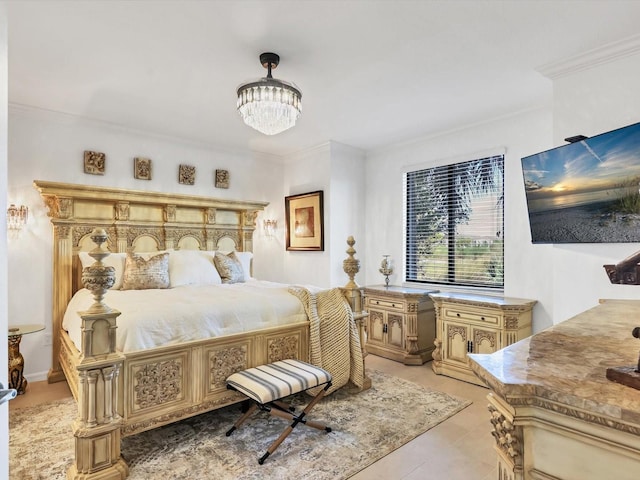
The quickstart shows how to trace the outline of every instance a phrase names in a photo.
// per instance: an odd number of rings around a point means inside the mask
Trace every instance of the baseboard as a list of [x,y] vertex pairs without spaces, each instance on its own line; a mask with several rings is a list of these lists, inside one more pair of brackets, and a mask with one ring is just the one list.
[[46,381],[48,376],[48,371],[42,371],[44,372],[39,372],[31,373],[23,376],[27,379],[27,381],[31,383],[31,382]]

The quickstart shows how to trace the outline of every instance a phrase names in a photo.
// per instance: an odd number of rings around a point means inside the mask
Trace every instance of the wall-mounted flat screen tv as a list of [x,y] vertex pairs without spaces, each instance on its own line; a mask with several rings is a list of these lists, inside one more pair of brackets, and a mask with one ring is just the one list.
[[530,156],[521,158],[531,234],[533,243],[603,243],[640,242],[640,123],[631,125]]

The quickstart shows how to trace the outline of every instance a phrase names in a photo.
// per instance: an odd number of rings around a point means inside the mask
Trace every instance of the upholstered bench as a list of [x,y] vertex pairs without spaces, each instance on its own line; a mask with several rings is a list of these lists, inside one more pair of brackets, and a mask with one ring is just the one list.
[[[331,428],[305,418],[315,405],[320,401],[331,386],[332,377],[326,370],[302,361],[290,359],[276,362],[252,368],[232,374],[226,380],[227,388],[235,390],[249,397],[253,402],[249,408],[225,435],[229,436],[258,409],[268,412],[272,415],[293,421],[270,446],[267,451],[258,461],[262,465],[299,423],[331,433]],[[295,409],[286,405],[280,400],[290,395],[325,385],[312,399],[303,411],[298,415],[294,414]]]

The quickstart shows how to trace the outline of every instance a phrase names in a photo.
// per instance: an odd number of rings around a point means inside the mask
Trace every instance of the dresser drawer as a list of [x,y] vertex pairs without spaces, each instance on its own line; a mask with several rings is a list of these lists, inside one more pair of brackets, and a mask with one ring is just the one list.
[[468,311],[460,308],[444,306],[443,310],[444,316],[450,319],[464,320],[465,321],[484,324],[499,325],[502,317],[491,313],[483,313]]
[[369,307],[379,307],[385,309],[395,310],[400,311],[404,311],[405,307],[404,301],[400,300],[395,300],[391,301],[388,299],[384,299],[372,297],[367,298]]

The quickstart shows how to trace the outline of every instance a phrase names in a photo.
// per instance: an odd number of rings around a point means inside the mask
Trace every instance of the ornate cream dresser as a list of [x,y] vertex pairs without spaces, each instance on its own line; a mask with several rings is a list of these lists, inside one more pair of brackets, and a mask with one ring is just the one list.
[[537,301],[515,298],[455,293],[434,293],[430,295],[435,305],[436,315],[436,336],[432,367],[435,373],[442,374],[473,383],[484,385],[474,374],[469,366],[468,353],[491,353],[531,335],[532,308]]
[[434,349],[435,329],[435,316],[433,304],[428,295],[435,290],[422,290],[397,286],[380,286],[368,286],[364,288],[365,302],[365,307],[369,314],[367,321],[367,334],[366,351],[370,353],[401,362],[407,365],[420,365],[430,360]]
[[497,456],[497,480],[637,480],[640,476],[640,391],[605,379],[607,367],[638,366],[640,343],[630,335],[633,328],[640,325],[640,301],[624,300],[607,300],[598,306],[493,354],[471,354],[470,361],[473,371],[493,390],[488,396],[490,418]]

